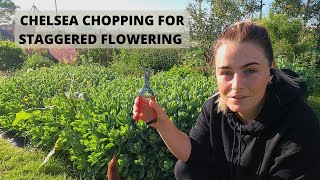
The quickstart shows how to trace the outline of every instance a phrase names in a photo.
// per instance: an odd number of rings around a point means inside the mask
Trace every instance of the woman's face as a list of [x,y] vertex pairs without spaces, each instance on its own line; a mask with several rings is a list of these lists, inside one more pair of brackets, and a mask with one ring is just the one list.
[[269,62],[265,57],[264,53],[260,47],[253,43],[241,43],[239,44],[231,42],[225,42],[216,50],[215,61],[216,77],[219,91],[221,98],[231,111],[236,112],[243,118],[254,118],[259,113],[268,82],[271,81]]

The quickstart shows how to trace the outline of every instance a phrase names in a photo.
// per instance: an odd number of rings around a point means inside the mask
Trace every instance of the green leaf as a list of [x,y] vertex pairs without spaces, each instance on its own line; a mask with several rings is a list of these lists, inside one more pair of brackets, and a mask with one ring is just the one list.
[[42,112],[39,110],[35,110],[37,111],[33,111],[32,114],[33,115],[35,116],[40,114]]
[[108,143],[105,147],[106,150],[108,150],[114,146],[116,145],[113,143]]
[[20,111],[19,113],[16,113],[16,117],[12,123],[12,126],[16,126],[21,120],[26,120],[30,118],[31,116],[31,114],[24,111]]

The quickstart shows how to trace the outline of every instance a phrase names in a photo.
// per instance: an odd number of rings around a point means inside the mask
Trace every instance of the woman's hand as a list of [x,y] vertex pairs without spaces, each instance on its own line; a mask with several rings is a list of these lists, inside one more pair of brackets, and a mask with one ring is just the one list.
[[140,96],[135,99],[133,109],[133,118],[136,122],[137,121],[140,119],[144,121],[146,123],[152,120],[153,120],[153,113],[155,112],[157,116],[157,121],[154,123],[153,123],[149,125],[153,127],[157,127],[157,126],[165,121],[165,119],[168,119],[167,115],[165,113],[161,107],[154,101],[150,99],[143,97]]
[[168,117],[160,106],[154,101],[140,96],[135,99],[133,109],[133,119],[137,121],[140,119],[146,123],[153,119],[153,113],[155,112],[157,116],[157,121],[149,125],[156,128],[158,132],[168,148],[172,153],[176,157],[184,162],[187,161],[191,153],[191,142],[188,136],[184,133],[179,130]]

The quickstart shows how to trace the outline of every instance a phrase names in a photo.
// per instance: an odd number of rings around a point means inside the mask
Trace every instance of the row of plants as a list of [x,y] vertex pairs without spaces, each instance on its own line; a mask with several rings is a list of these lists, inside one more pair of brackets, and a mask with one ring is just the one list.
[[[116,75],[107,68],[96,65],[77,66],[63,65],[55,65],[50,68],[43,67],[30,71],[22,71],[7,79],[5,84],[0,86],[0,125],[9,130],[14,131],[21,136],[27,137],[31,143],[45,150],[54,149],[57,154],[67,156],[77,169],[83,178],[105,178],[107,164],[114,154],[118,156],[120,175],[125,179],[173,179],[173,169],[176,160],[167,149],[155,130],[147,127],[143,122],[136,124],[130,116],[134,99],[143,84],[143,78],[138,76],[127,76]],[[157,102],[164,107],[171,120],[183,131],[187,133],[196,120],[201,106],[208,97],[216,91],[212,76],[205,76],[194,72],[190,75],[184,71],[180,74],[177,69],[166,72],[161,72],[151,77],[151,85],[157,94]]]
[[55,49],[27,49],[15,48],[14,43],[7,41],[0,41],[0,71],[15,71],[22,68],[26,69],[30,68],[33,69],[45,66],[48,67],[59,61],[66,62],[62,59],[58,59],[56,58],[68,57],[66,54],[75,53],[70,60],[72,62],[79,65],[92,64],[99,64],[103,66],[112,66],[115,71],[124,74],[136,74],[141,70],[140,66],[148,66],[152,68],[156,71],[168,70],[175,65],[181,64],[183,59],[182,57],[185,53],[186,49],[75,49],[71,49],[71,51]]

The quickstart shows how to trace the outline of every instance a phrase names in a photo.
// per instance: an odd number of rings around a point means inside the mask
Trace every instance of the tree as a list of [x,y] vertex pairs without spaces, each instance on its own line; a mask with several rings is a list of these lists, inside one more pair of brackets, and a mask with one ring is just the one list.
[[190,30],[192,43],[204,50],[204,55],[207,61],[210,61],[211,57],[211,47],[213,43],[226,27],[244,18],[252,18],[255,12],[259,12],[261,5],[261,0],[240,0],[236,1],[232,0],[223,0],[225,1],[217,0],[205,0],[207,1],[199,0],[195,0],[195,2],[188,4],[187,10],[190,16]]
[[267,28],[270,36],[271,41],[273,45],[274,55],[275,57],[284,56],[288,57],[289,59],[293,59],[295,55],[298,55],[305,51],[304,47],[305,41],[301,36],[302,36],[304,30],[304,26],[303,21],[299,18],[291,18],[285,14],[279,14],[269,13],[268,17],[264,18],[259,21],[263,26]]
[[314,34],[316,47],[319,51],[320,47],[320,16],[319,12],[320,6],[320,0],[286,0],[284,1],[280,0],[276,0],[272,3],[270,11],[273,13],[278,14],[286,14],[289,18],[290,19],[298,18],[302,18],[305,26],[307,26]]
[[16,10],[16,9],[20,7],[16,5],[10,0],[1,0],[0,3],[0,23],[3,23],[8,22],[12,20],[12,16]]
[[320,0],[284,0],[286,1],[280,0],[276,0],[272,3],[270,11],[276,14],[285,14],[289,16],[290,17],[295,18],[299,17],[304,19],[305,23],[309,22],[310,20],[314,19],[314,17],[318,15],[319,17],[319,12]]
[[280,0],[276,0],[272,3],[271,7],[271,11],[276,14],[285,14],[289,16],[290,17],[297,17],[301,15],[303,7],[302,1],[300,0],[284,0],[286,1]]

